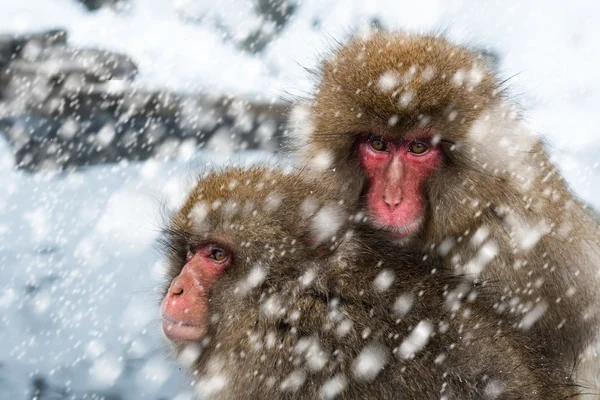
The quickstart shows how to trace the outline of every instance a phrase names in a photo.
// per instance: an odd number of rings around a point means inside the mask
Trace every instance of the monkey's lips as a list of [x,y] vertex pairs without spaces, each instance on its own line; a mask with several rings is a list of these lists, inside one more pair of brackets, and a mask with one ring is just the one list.
[[389,236],[395,239],[402,240],[408,238],[420,230],[421,226],[423,222],[423,217],[419,215],[416,219],[409,223],[404,225],[394,225],[384,224],[380,222],[375,218],[372,218],[370,222],[373,226],[379,230],[383,231]]
[[205,327],[203,325],[189,321],[178,321],[164,314],[162,316],[162,326],[165,336],[170,340],[174,342],[187,342],[200,340],[204,337],[205,331]]

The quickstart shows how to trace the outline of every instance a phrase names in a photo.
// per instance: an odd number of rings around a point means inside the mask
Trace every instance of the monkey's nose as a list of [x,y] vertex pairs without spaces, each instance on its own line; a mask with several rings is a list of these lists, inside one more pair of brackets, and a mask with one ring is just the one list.
[[184,292],[184,288],[180,281],[176,278],[172,283],[169,289],[168,295],[171,297],[176,297],[182,295]]
[[389,196],[384,194],[382,197],[383,202],[385,203],[390,210],[394,210],[399,206],[402,201],[402,197],[393,196]]

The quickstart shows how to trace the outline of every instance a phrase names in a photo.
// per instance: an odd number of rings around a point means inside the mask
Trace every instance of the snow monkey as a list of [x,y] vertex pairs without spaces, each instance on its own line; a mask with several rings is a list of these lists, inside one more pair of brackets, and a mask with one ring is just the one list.
[[313,98],[298,106],[294,114],[296,150],[319,178],[337,184],[346,200],[360,195],[369,228],[384,234],[399,246],[416,245],[442,257],[445,268],[479,279],[497,282],[503,291],[496,301],[496,311],[522,317],[518,325],[544,344],[543,353],[571,370],[576,364],[580,375],[586,370],[581,349],[591,350],[596,344],[600,309],[599,262],[599,229],[593,218],[569,190],[557,168],[550,160],[542,141],[528,130],[500,80],[485,57],[437,36],[376,32],[352,39],[333,52],[321,65],[318,86]]
[[578,391],[560,368],[554,368],[540,354],[527,334],[496,317],[487,291],[493,289],[462,278],[436,265],[435,260],[382,241],[374,234],[356,233],[351,203],[338,201],[324,185],[304,179],[302,175],[265,167],[252,167],[205,174],[165,229],[164,244],[169,267],[161,308],[163,331],[193,375],[200,398],[235,399],[528,399],[566,399]]

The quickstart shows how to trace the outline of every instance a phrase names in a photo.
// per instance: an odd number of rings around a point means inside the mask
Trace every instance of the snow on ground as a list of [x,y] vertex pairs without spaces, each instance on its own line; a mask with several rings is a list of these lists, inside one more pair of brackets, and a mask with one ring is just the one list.
[[[59,398],[65,390],[78,398],[92,391],[129,399],[186,398],[187,380],[163,359],[165,351],[157,322],[158,297],[156,290],[161,270],[153,244],[158,232],[161,203],[176,204],[187,181],[207,162],[222,164],[227,158],[208,153],[198,153],[193,160],[102,166],[67,175],[27,175],[13,171],[7,147],[0,141],[0,372],[0,399],[31,399],[31,380],[38,375],[50,379],[51,386],[45,390]],[[301,67],[314,67],[317,56],[337,40],[376,17],[386,26],[420,30],[443,29],[455,40],[489,47],[502,56],[502,75],[511,77],[516,100],[529,108],[528,118],[534,127],[548,137],[552,152],[571,184],[583,198],[600,208],[599,131],[600,83],[597,49],[600,36],[600,3],[594,1],[550,2],[540,0],[495,2],[456,0],[426,0],[420,1],[304,0],[283,33],[262,55],[241,54],[231,43],[223,43],[222,34],[210,24],[183,23],[177,16],[189,1],[145,0],[132,0],[133,7],[121,16],[109,11],[88,14],[72,0],[0,0],[0,25],[5,32],[23,32],[58,27],[66,27],[74,44],[114,49],[131,55],[141,68],[137,84],[149,88],[168,88],[189,91],[209,90],[270,98],[307,91],[311,84]],[[247,0],[196,1],[195,5],[209,17],[220,16],[223,24],[233,28],[249,23]],[[270,158],[267,154],[245,153],[237,156],[241,162]]]

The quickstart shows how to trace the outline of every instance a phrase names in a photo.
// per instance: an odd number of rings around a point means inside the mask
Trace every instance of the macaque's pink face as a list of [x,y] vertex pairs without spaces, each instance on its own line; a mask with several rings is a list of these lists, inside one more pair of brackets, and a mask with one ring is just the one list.
[[367,206],[371,224],[397,239],[406,239],[416,232],[421,228],[426,205],[425,190],[424,184],[427,178],[439,165],[442,159],[442,152],[438,144],[433,144],[431,136],[422,136],[410,135],[416,139],[388,140],[380,136],[373,136],[360,140],[358,149],[360,162],[368,177]]
[[208,290],[221,276],[224,270],[231,262],[230,253],[223,247],[214,243],[209,243],[188,250],[184,267],[180,273],[171,283],[168,291],[161,304],[161,312],[163,331],[170,340],[177,342],[197,341],[205,335],[208,319]]

